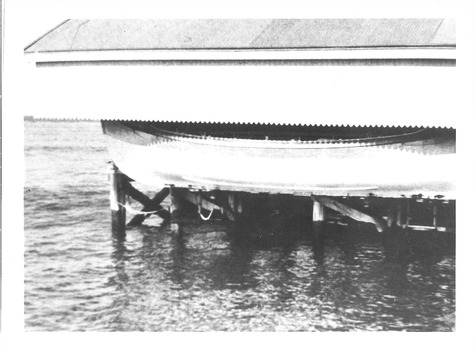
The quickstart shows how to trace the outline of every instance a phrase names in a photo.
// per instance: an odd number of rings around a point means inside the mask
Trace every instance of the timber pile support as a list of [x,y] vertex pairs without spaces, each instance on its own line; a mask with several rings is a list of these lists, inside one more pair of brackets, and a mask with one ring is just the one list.
[[170,190],[167,186],[160,191],[151,199],[136,189],[128,182],[127,190],[127,194],[139,202],[143,205],[142,213],[136,214],[127,225],[127,226],[131,227],[140,226],[146,218],[150,217],[153,213],[157,215],[166,221],[170,220],[170,213],[160,205],[163,201],[170,193]]
[[315,200],[313,201],[312,224],[312,231],[314,242],[319,245],[323,242],[323,234],[325,229],[326,219],[326,211],[325,206],[320,202]]
[[[380,232],[385,232],[390,228],[394,226],[405,230],[418,231],[449,232],[454,232],[454,228],[451,224],[450,220],[445,219],[444,226],[441,222],[441,212],[440,207],[443,205],[449,205],[450,201],[443,201],[439,199],[405,198],[377,198],[370,196],[364,198],[365,205],[360,205],[363,209],[358,209],[342,200],[324,196],[318,196],[312,195],[311,197],[314,202],[314,222],[321,221],[319,212],[321,212],[320,205],[352,219],[356,221],[372,224]],[[367,212],[370,208],[370,204],[381,209],[386,210],[387,216]],[[425,222],[421,224],[421,218]]]
[[313,235],[316,248],[323,249],[323,243],[320,237],[324,231],[324,222],[328,219],[326,210],[330,209],[330,222],[334,215],[341,215],[357,221],[374,225],[376,230],[383,233],[381,237],[386,257],[389,261],[408,262],[417,254],[432,258],[437,257],[443,249],[453,246],[453,238],[450,234],[455,232],[455,201],[442,200],[441,196],[431,199],[416,195],[411,197],[391,198],[382,198],[369,195],[365,197],[339,197],[311,196],[313,203]]
[[[450,233],[455,231],[455,202],[437,198],[431,199],[418,196],[395,198],[382,198],[370,194],[365,197],[331,197],[319,195],[311,195],[310,197],[276,196],[229,191],[220,191],[208,192],[171,186],[162,189],[151,198],[131,185],[134,180],[123,174],[112,161],[109,167],[112,234],[119,239],[125,239],[126,227],[138,227],[148,218],[153,215],[160,217],[165,223],[170,223],[171,233],[182,234],[185,221],[189,218],[194,219],[208,220],[220,213],[221,217],[245,226],[262,216],[269,215],[275,224],[280,224],[279,218],[291,218],[292,224],[308,220],[308,204],[312,204],[312,230],[315,245],[321,246],[327,222],[335,222],[335,217],[340,218],[336,223],[343,225],[348,225],[343,216],[357,221],[373,225],[378,232],[384,232],[385,240],[393,240],[392,236],[406,237],[408,231],[436,232],[446,232]],[[135,210],[127,205],[129,197],[142,204],[142,210]],[[170,205],[163,208],[162,203],[170,195]],[[126,226],[126,219],[127,212],[134,215]],[[271,209],[272,215],[265,210],[266,204]]]
[[[112,231],[113,236],[119,239],[124,239],[126,234],[126,227],[131,227],[140,226],[144,220],[152,215],[157,215],[166,222],[170,220],[170,213],[160,205],[169,194],[170,190],[168,187],[164,188],[151,199],[149,197],[138,190],[130,183],[134,181],[121,172],[113,162],[109,162],[109,169],[110,191],[110,199]],[[141,211],[134,210],[127,205],[127,200],[128,196],[141,203],[143,207]],[[134,216],[126,226],[126,211],[130,211]]]
[[[379,232],[383,232],[387,227],[385,221],[381,218],[380,218],[366,214],[334,199],[329,197],[321,196],[314,196],[313,194],[312,198],[314,202],[320,205],[331,209],[335,211],[351,218],[357,221],[369,223],[374,225]],[[314,211],[315,214],[315,208]]]
[[183,231],[182,221],[184,208],[183,207],[184,201],[183,194],[185,190],[180,188],[170,187],[170,228],[172,233],[180,235]]
[[124,207],[126,198],[125,195],[125,184],[127,181],[124,175],[118,169],[115,164],[111,162],[109,166],[110,188],[110,203],[112,226],[112,234],[117,238],[121,239],[125,237],[125,228],[126,212]]
[[[181,234],[183,230],[184,217],[191,205],[197,210],[195,214],[199,215],[202,220],[209,220],[214,212],[220,212],[230,221],[237,221],[246,211],[247,197],[244,193],[232,192],[227,192],[212,194],[172,186],[163,188],[151,198],[141,192],[132,185],[133,180],[121,172],[114,163],[110,162],[109,166],[110,198],[112,233],[115,238],[124,239],[126,234],[126,227],[136,227],[142,225],[147,218],[153,215],[157,215],[165,222],[169,222],[172,233]],[[127,204],[129,196],[143,205],[142,211],[134,210]],[[170,195],[170,205],[168,210],[160,205]],[[126,226],[126,211],[134,215]]]

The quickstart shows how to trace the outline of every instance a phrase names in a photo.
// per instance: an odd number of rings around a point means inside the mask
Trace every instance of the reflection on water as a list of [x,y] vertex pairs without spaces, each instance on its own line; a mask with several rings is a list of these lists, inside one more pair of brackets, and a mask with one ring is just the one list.
[[452,329],[454,309],[454,258],[449,256],[434,264],[422,260],[406,265],[386,261],[381,245],[373,239],[364,240],[366,235],[349,240],[336,234],[325,238],[323,251],[314,248],[310,239],[287,240],[284,244],[250,244],[232,239],[226,233],[227,227],[220,223],[187,227],[183,237],[175,237],[165,228],[143,228],[132,232],[127,242],[115,242],[111,258],[115,272],[109,283],[116,286],[113,310],[121,310],[109,323],[101,325],[101,329],[126,330],[193,330],[198,331],[221,330],[252,330],[256,331],[293,330],[317,331],[380,330],[444,331]]
[[[352,227],[327,231],[322,244],[315,245],[309,234],[298,228],[277,236],[267,235],[254,239],[223,222],[205,223],[191,223],[185,227],[183,236],[173,236],[168,227],[146,226],[129,230],[124,243],[111,238],[109,225],[108,192],[105,170],[108,156],[100,137],[100,126],[88,123],[26,123],[25,258],[25,330],[166,331],[281,331],[341,331],[366,330],[451,331],[455,324],[455,259],[452,246],[425,234],[411,238],[408,258],[403,262],[385,257],[382,235]],[[75,134],[87,135],[91,142],[85,145]],[[73,145],[68,148],[52,147],[51,143]],[[53,131],[61,128],[61,140]],[[439,248],[432,251],[428,247],[433,243]]]

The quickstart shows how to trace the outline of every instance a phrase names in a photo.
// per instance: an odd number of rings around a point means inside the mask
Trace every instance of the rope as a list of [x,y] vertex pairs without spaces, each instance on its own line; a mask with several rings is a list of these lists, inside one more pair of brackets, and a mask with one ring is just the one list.
[[214,208],[211,210],[208,216],[209,217],[204,217],[201,212],[201,208],[202,207],[198,206],[198,212],[202,220],[207,221],[210,219],[214,211]]

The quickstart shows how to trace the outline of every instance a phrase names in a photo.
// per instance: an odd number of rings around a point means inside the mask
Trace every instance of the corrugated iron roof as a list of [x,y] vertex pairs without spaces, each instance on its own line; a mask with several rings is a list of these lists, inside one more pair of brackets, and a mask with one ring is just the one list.
[[287,48],[293,49],[312,48],[351,48],[455,46],[455,21],[448,19],[406,19],[239,19],[135,20],[68,20],[27,47],[26,52],[100,51],[107,50],[152,50],[175,49],[264,49]]

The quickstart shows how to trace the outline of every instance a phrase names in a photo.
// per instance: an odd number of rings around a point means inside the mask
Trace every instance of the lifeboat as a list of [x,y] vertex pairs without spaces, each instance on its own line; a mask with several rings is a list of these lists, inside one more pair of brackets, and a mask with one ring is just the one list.
[[[218,137],[209,125],[201,127],[210,134],[204,132],[192,134],[183,132],[186,126],[174,125],[176,131],[168,125],[160,123],[126,122],[121,121],[103,121],[103,129],[108,138],[108,146],[112,157],[120,169],[136,181],[150,185],[170,185],[208,191],[214,190],[237,191],[256,193],[285,193],[304,196],[314,194],[320,194],[340,196],[374,194],[391,197],[422,192],[426,195],[434,196],[443,194],[450,197],[454,195],[455,131],[435,129],[415,129],[402,131],[395,128],[384,130],[386,135],[360,138],[329,138],[338,128],[326,128],[326,135],[319,134],[320,138],[311,140],[283,139],[286,127],[280,128],[279,139],[258,139],[252,138],[252,132],[247,133],[247,137]],[[227,133],[232,134],[233,126],[226,126]],[[269,136],[275,130],[269,129]],[[197,130],[197,125],[191,128]]]

